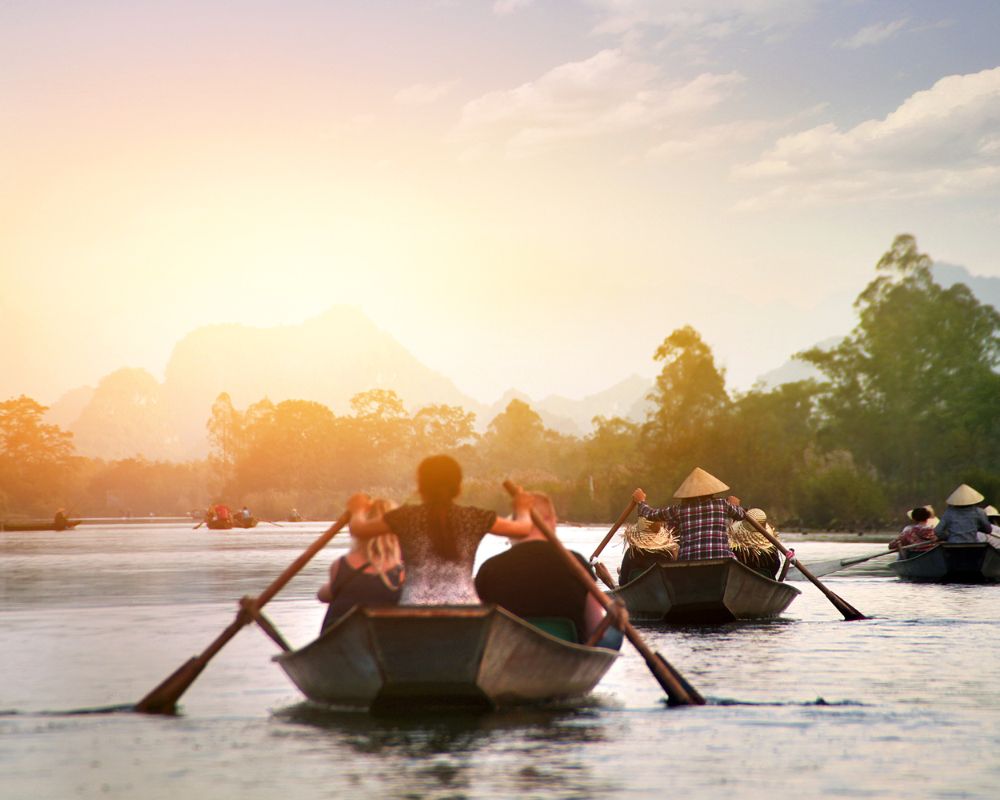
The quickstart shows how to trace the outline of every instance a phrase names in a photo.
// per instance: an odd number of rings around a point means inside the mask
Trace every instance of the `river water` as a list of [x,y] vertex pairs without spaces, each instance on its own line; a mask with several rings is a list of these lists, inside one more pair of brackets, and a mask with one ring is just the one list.
[[[829,601],[808,583],[780,621],[709,628],[641,628],[642,632],[710,701],[704,708],[666,708],[661,690],[627,642],[621,657],[591,697],[575,704],[473,716],[379,718],[310,707],[270,658],[277,648],[258,630],[249,627],[229,642],[184,696],[180,717],[141,716],[126,709],[187,659],[205,648],[233,618],[237,597],[261,592],[324,528],[318,522],[235,532],[193,531],[189,525],[84,526],[71,533],[0,533],[0,798],[184,798],[469,798],[718,797],[991,798],[1000,795],[1000,586],[935,586],[900,583],[880,559],[824,579],[832,589],[873,619],[845,623]],[[268,605],[267,614],[294,646],[313,638],[324,613],[313,594],[345,542],[336,540]],[[807,541],[794,544],[804,563],[869,552],[880,545]],[[597,528],[566,528],[559,531],[567,543],[588,554],[605,532]],[[479,557],[504,548],[505,541],[489,536]],[[602,558],[613,569],[622,553],[614,546]]]

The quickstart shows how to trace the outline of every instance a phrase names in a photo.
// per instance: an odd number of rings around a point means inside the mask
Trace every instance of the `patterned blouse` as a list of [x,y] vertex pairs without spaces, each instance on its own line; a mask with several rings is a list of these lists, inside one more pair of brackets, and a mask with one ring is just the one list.
[[721,498],[710,498],[661,508],[655,508],[643,503],[638,504],[638,515],[647,519],[664,522],[673,529],[680,539],[679,561],[730,558],[734,556],[729,544],[728,532],[731,520],[741,520],[746,518],[746,510]]
[[430,535],[428,508],[423,505],[404,505],[385,514],[384,520],[399,540],[402,557],[406,572],[400,603],[408,605],[459,604],[479,604],[480,600],[475,589],[472,572],[477,549],[483,537],[494,526],[497,516],[493,511],[452,504],[448,511],[448,525],[459,555],[458,560],[447,560],[434,552]]
[[923,552],[931,549],[938,540],[933,528],[925,524],[919,523],[914,523],[903,528],[899,536],[892,540],[887,549],[894,550],[921,542],[927,542],[925,546],[912,547],[910,552],[900,553],[901,557],[906,556],[913,552]]

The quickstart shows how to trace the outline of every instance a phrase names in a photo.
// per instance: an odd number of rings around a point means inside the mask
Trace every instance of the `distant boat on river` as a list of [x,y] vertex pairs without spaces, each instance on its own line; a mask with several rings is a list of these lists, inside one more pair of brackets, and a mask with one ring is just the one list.
[[12,532],[23,531],[55,531],[70,530],[79,525],[82,520],[66,520],[58,525],[51,519],[49,520],[38,520],[8,521],[0,522],[0,531],[8,531]]
[[940,544],[925,552],[889,563],[889,568],[901,579],[917,582],[952,583],[987,583],[1000,582],[1000,552],[989,543],[945,544]]

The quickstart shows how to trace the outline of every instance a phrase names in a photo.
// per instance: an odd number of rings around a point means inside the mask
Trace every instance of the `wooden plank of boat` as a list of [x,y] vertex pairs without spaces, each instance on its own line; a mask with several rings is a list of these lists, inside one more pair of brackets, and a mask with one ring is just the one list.
[[52,520],[41,521],[35,520],[30,520],[26,521],[5,521],[0,524],[0,530],[12,532],[29,531],[55,531],[70,530],[80,524],[81,520],[68,520],[62,527],[57,527]]
[[551,635],[496,606],[403,606],[382,608],[356,607],[309,644],[300,649],[273,657],[308,699],[325,704],[369,709],[374,711],[434,707],[492,708],[584,696],[594,688],[618,656],[616,651],[567,642]]
[[893,573],[902,579],[917,582],[954,583],[990,583],[1000,581],[1000,553],[992,546],[986,543],[949,544],[945,543],[919,554],[892,562],[889,566]]
[[765,619],[778,616],[801,593],[798,589],[760,574],[733,558],[675,562],[653,566],[611,593],[624,601],[631,617],[636,620],[678,623],[705,624],[723,623],[736,620]]
[[232,529],[234,523],[230,520],[212,520],[205,523],[208,528],[212,530],[227,530]]

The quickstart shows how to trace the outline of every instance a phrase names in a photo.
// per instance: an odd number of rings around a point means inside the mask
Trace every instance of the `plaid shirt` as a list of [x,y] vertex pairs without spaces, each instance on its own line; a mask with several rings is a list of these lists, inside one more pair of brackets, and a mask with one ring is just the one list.
[[711,498],[657,509],[641,502],[638,507],[638,515],[647,519],[665,522],[680,538],[679,561],[734,557],[729,545],[728,531],[731,520],[744,520],[747,514],[741,506],[735,506],[722,498]]

